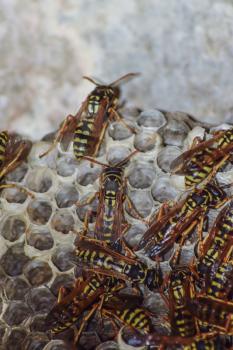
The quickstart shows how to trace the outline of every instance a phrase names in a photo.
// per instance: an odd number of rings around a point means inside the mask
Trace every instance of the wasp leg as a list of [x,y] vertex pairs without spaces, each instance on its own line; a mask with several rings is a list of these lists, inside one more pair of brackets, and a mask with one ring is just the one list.
[[75,335],[74,342],[75,346],[78,342],[83,331],[87,325],[88,322],[93,315],[97,309],[99,305],[99,303],[95,304],[94,304],[91,309],[85,317],[84,315],[82,322],[78,331],[79,332],[74,332],[76,333]]
[[148,224],[148,223],[138,211],[132,201],[127,194],[126,199],[126,200],[128,204],[128,208],[130,213],[134,218],[144,222],[147,224]]
[[85,202],[80,203],[78,200],[75,204],[78,208],[80,208],[90,204],[98,197],[99,193],[97,192],[94,194],[89,196],[85,201]]
[[66,134],[75,130],[77,123],[77,117],[70,115],[68,115],[65,120],[62,124],[59,130],[57,135],[54,140],[52,144],[48,149],[48,150],[38,156],[41,158],[49,154],[56,146],[59,142],[61,142],[65,134]]
[[19,147],[18,151],[13,160],[10,162],[2,169],[0,173],[0,177],[1,179],[10,172],[14,170],[21,162],[20,158],[25,150],[26,145],[22,144]]
[[125,122],[123,118],[114,108],[111,108],[107,111],[111,114],[110,115],[109,119],[113,119],[117,120],[123,124],[126,128],[132,132],[132,133],[137,134],[137,132],[135,128],[131,127]]
[[213,167],[213,169],[207,177],[203,182],[203,185],[207,184],[216,174],[218,171],[223,165],[231,155],[232,154],[227,154],[220,162]]
[[35,195],[25,188],[20,186],[17,184],[12,183],[8,183],[6,184],[0,184],[0,190],[3,189],[12,188],[16,188],[23,193],[24,193],[32,198],[35,198]]

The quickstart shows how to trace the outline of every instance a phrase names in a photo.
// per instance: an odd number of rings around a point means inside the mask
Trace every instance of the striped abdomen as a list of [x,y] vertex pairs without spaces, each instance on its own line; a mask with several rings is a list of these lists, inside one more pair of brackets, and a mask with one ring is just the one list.
[[4,131],[0,133],[0,167],[2,167],[4,163],[5,160],[5,156],[7,144],[9,140],[9,136],[7,132]]
[[120,310],[116,310],[116,314],[121,321],[125,324],[130,326],[138,330],[140,330],[146,333],[150,332],[151,328],[152,330],[152,325],[149,317],[146,313],[142,308],[125,308],[127,309]]
[[214,150],[212,149],[208,149],[208,147],[205,151],[198,154],[194,157],[190,161],[187,174],[185,177],[185,184],[187,188],[189,188],[195,186],[200,183],[205,179],[206,179],[213,169],[214,163],[214,161],[209,161],[209,162],[205,164],[203,163],[204,157],[208,157],[208,155],[211,159],[211,155]]
[[92,115],[82,120],[78,123],[74,134],[73,145],[73,149],[75,157],[79,160],[81,158],[86,155],[90,155],[88,153],[89,145],[93,140],[93,134],[95,119],[95,115]]
[[211,277],[209,282],[209,286],[206,293],[208,295],[217,298],[227,298],[229,293],[233,290],[233,283],[232,279],[233,273],[233,262],[231,259],[231,261],[224,263],[218,267],[216,271]]

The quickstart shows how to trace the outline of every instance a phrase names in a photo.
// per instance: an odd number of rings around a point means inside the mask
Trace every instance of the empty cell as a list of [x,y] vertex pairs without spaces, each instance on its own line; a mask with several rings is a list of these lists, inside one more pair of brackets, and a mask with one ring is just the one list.
[[23,268],[27,263],[30,259],[25,255],[24,250],[24,244],[16,244],[8,249],[1,259],[1,265],[6,273],[11,276],[16,276],[21,274],[23,270]]
[[147,152],[152,150],[156,148],[156,149],[161,146],[162,141],[161,137],[157,132],[149,130],[143,130],[135,135],[134,142],[134,147],[141,152]]
[[26,163],[22,163],[13,171],[6,175],[6,180],[10,182],[21,182],[24,178],[28,171],[28,165]]
[[162,203],[169,200],[174,200],[178,197],[179,193],[179,191],[177,191],[171,183],[170,180],[169,176],[160,176],[154,183],[151,190],[152,195],[153,199]]
[[35,199],[30,202],[27,209],[29,217],[32,223],[39,224],[37,225],[42,225],[46,224],[49,220],[52,213],[52,208],[49,202],[44,200]]
[[78,183],[83,186],[88,186],[86,185],[92,184],[97,180],[100,175],[102,171],[102,167],[101,166],[89,161],[82,161],[78,168],[78,170],[76,179],[77,183]]
[[28,194],[22,191],[18,188],[8,188],[10,189],[5,189],[2,195],[7,201],[9,203],[14,203],[23,204],[26,200],[28,198]]
[[7,350],[16,350],[16,346],[17,346],[17,350],[23,350],[22,346],[24,345],[22,344],[27,335],[27,333],[25,329],[23,328],[14,328],[16,329],[12,329],[9,335],[5,344]]
[[23,272],[25,276],[29,282],[32,286],[38,286],[44,284],[45,284],[50,281],[53,275],[52,272],[51,268],[47,262],[36,260],[32,260],[25,266]]
[[45,321],[47,314],[43,314],[39,315],[35,315],[31,320],[30,325],[30,331],[33,332],[43,332],[45,329]]
[[74,230],[74,225],[75,223],[72,214],[70,214],[69,210],[58,210],[53,216],[51,221],[51,225],[53,229],[64,234],[68,234],[70,231]]
[[170,168],[171,162],[181,154],[181,150],[178,147],[168,146],[164,148],[158,153],[157,159],[157,163],[161,170],[165,171],[166,172],[170,172]]
[[47,287],[40,287],[38,288],[32,288],[28,294],[27,298],[27,302],[34,312],[39,313],[48,313],[51,309],[56,301],[55,297],[50,291]]
[[179,146],[183,146],[184,139],[185,139],[187,135],[190,130],[189,126],[183,121],[179,121],[175,118],[171,117],[166,125],[159,132],[163,139],[164,143],[164,144],[168,145]]
[[155,170],[153,166],[147,163],[133,163],[130,167],[130,169],[128,173],[128,180],[131,186],[135,188],[143,189],[151,186],[152,183],[155,178]]
[[10,326],[17,326],[19,325],[29,317],[31,313],[31,310],[29,306],[25,303],[21,301],[12,301],[7,307],[3,315],[3,320]]
[[54,175],[53,174],[51,170],[46,168],[37,168],[33,170],[32,169],[29,174],[26,182],[29,189],[30,190],[39,193],[44,193],[48,191],[51,187],[53,183],[52,179]]
[[52,248],[54,244],[54,241],[49,229],[50,228],[37,227],[35,228],[33,228],[27,232],[27,243],[37,249],[42,251],[44,250],[48,250]]
[[[142,191],[137,190],[139,191],[130,191],[129,196],[133,204],[133,205],[141,216],[144,218],[148,216],[151,212],[153,205],[153,201],[150,194],[150,191]],[[134,211],[130,209],[129,208],[128,203],[126,203],[126,209],[129,215],[133,216],[134,215]]]
[[56,167],[57,169],[57,174],[63,177],[67,177],[73,175],[76,169],[78,164],[75,158],[74,158],[67,155],[63,157],[60,157],[57,161]]
[[[133,134],[133,132],[121,123],[119,122],[112,122],[108,129],[109,136],[113,138],[115,140],[123,140],[128,138],[132,136]],[[133,128],[133,124],[128,121],[127,120],[127,125],[132,128]]]
[[65,208],[70,207],[73,205],[77,202],[79,198],[79,194],[77,190],[74,186],[70,185],[62,185],[58,192],[56,193],[55,197],[57,205],[60,208]]
[[148,127],[152,127],[158,129],[165,125],[166,123],[166,119],[163,113],[158,110],[154,109],[150,109],[142,112],[139,116],[137,120],[138,125],[141,126]]
[[73,248],[69,246],[60,245],[59,248],[56,249],[52,256],[52,261],[55,266],[61,271],[66,271],[72,268],[73,267],[72,260],[73,252]]
[[6,239],[12,242],[16,241],[17,240],[21,237],[21,235],[25,233],[26,227],[26,223],[24,217],[19,215],[11,215],[13,216],[8,216],[4,221],[1,232],[2,236]]
[[19,277],[14,277],[16,278],[9,278],[5,281],[4,285],[4,289],[6,297],[10,300],[24,300],[24,299],[26,295],[29,290],[30,286],[29,285],[23,278]]

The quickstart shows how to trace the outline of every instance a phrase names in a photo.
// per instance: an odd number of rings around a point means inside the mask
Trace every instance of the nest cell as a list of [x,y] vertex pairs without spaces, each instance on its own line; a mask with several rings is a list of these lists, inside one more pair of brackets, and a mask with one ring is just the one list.
[[29,217],[32,223],[40,225],[42,225],[46,224],[49,220],[52,213],[52,208],[48,201],[36,199],[30,202],[27,209]]
[[56,211],[51,220],[51,224],[52,228],[59,232],[60,232],[63,234],[68,234],[69,232],[74,230],[74,224],[75,224],[73,216],[70,214],[69,210],[63,209],[64,210],[60,210]]
[[56,194],[55,197],[57,205],[60,208],[65,208],[70,207],[75,204],[78,200],[79,198],[79,194],[75,186],[69,185],[62,185],[62,186]]
[[1,265],[5,272],[10,276],[16,276],[20,275],[23,271],[24,266],[26,265],[29,260],[29,258],[25,255],[24,250],[24,244],[16,244],[8,249],[1,259]]
[[49,311],[53,306],[56,301],[56,299],[54,296],[47,287],[41,287],[37,288],[32,288],[28,294],[27,298],[27,302],[28,304],[34,312],[42,314],[44,313],[48,313]]
[[31,229],[27,234],[27,243],[31,246],[37,249],[42,251],[44,250],[48,250],[52,248],[54,244],[54,241],[49,229],[49,228],[36,227],[36,228]]
[[23,271],[25,276],[29,282],[32,286],[37,286],[45,284],[51,280],[53,276],[51,268],[47,262],[36,260],[32,260],[25,266]]
[[13,216],[8,216],[5,220],[2,227],[1,233],[2,235],[5,239],[10,241],[13,242],[17,240],[25,233],[26,227],[26,223],[24,217],[20,215],[11,215]]
[[31,313],[31,310],[27,304],[21,301],[12,301],[7,307],[3,315],[3,320],[10,326],[17,326],[19,325],[29,317]]
[[51,170],[47,168],[37,168],[29,172],[29,174],[26,181],[29,189],[32,191],[39,193],[44,193],[48,191],[52,186],[53,182],[52,177],[53,179],[53,174]]
[[24,300],[25,296],[29,290],[30,288],[29,284],[22,278],[20,277],[16,277],[14,278],[9,278],[5,281],[4,286],[5,296],[6,294],[7,299],[12,300]]

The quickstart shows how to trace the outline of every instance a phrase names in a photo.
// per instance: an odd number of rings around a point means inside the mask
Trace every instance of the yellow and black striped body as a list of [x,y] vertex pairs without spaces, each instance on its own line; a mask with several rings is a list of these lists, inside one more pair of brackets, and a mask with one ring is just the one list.
[[145,309],[139,307],[118,309],[117,303],[115,307],[116,308],[110,310],[106,310],[108,311],[108,315],[110,315],[117,318],[121,322],[125,325],[129,326],[137,330],[137,331],[141,331],[144,333],[149,333],[153,328],[150,318],[148,314],[145,310]]
[[199,259],[197,266],[197,270],[201,277],[205,277],[208,272],[210,272],[211,268],[216,264],[221,264],[222,260],[227,258],[228,254],[231,252],[233,241],[233,200],[228,205],[228,206],[223,208],[223,209],[219,214],[213,227],[206,238],[203,245],[203,255]]
[[[106,275],[109,271],[110,274],[116,272],[116,275],[121,279],[144,284],[151,290],[159,288],[162,282],[161,269],[148,269],[146,265],[136,260],[129,259],[130,263],[127,261],[125,261],[125,256],[118,253],[112,250],[112,255],[111,253],[107,253],[98,246],[96,250],[94,242],[93,244],[88,243],[89,247],[77,247],[75,253],[77,258],[73,261],[79,264],[80,263],[84,263],[92,267],[102,270]],[[110,252],[110,249],[107,250]]]
[[6,156],[6,151],[7,145],[9,141],[9,135],[6,131],[2,131],[1,133],[0,131],[0,169],[4,164]]
[[90,156],[94,157],[98,151],[107,125],[109,114],[108,112],[110,108],[116,108],[117,103],[118,101],[119,89],[108,86],[97,86],[89,96],[88,96],[86,101],[84,102],[85,106],[80,118],[77,123],[77,125],[74,133],[73,144],[73,149],[76,159],[80,160],[84,156]]
[[[96,300],[101,293],[98,294],[98,289],[100,292],[103,287],[104,280],[94,276],[88,280],[88,283],[84,287],[82,291],[75,291],[75,288],[70,291],[69,295],[66,296],[64,301],[55,305],[52,309],[47,316],[45,323],[47,328],[52,334],[56,334],[62,332],[68,328],[76,322],[82,314],[83,311],[90,306],[92,302]],[[94,297],[96,293],[96,298]],[[87,301],[90,300],[90,303]]]
[[232,335],[233,333],[233,302],[223,301],[225,300],[209,297],[211,296],[200,296],[195,299],[188,301],[188,307],[191,313],[197,318],[203,322],[207,323],[215,328],[224,332],[227,334]]
[[196,227],[200,217],[200,213],[204,211],[207,212],[209,208],[218,208],[225,202],[226,194],[223,190],[214,184],[209,183],[202,189],[194,189],[187,197],[181,206],[177,205],[177,210],[173,212],[171,216],[168,215],[164,223],[158,226],[156,221],[152,224],[144,234],[142,239],[139,244],[139,249],[143,249],[145,254],[152,259],[156,259],[156,257],[164,255],[172,246],[175,242],[185,235],[188,236]]
[[220,338],[215,338],[217,339],[212,339],[200,340],[190,343],[192,344],[180,346],[179,345],[178,349],[183,350],[222,350],[224,349],[224,345],[223,341],[220,340]]
[[211,160],[214,150],[213,148],[207,148],[197,153],[196,155],[191,158],[188,164],[186,173],[185,178],[185,187],[188,189],[193,187],[199,184],[205,179],[206,179],[213,169],[215,163],[214,159],[205,164],[203,161],[207,155]]
[[171,331],[172,335],[176,336],[187,337],[193,337],[196,333],[196,326],[195,319],[191,312],[187,309],[187,303],[190,298],[192,293],[191,289],[190,272],[188,268],[184,267],[180,267],[172,270],[170,278],[169,293],[170,318],[171,326]]
[[206,295],[221,299],[225,299],[226,300],[228,299],[228,295],[233,291],[233,260],[220,264],[216,270],[211,274],[208,282],[207,283]]
[[221,133],[221,137],[215,141],[216,146],[204,148],[198,152],[191,158],[186,167],[187,169],[185,176],[185,185],[187,189],[199,184],[209,176],[213,169],[216,164],[223,159],[224,155],[224,150],[226,151],[225,155],[227,155],[227,152],[233,150],[233,129],[229,129]]
[[[99,203],[97,211],[97,218],[95,228],[95,232],[96,238],[110,245],[115,247],[119,244],[119,240],[124,229],[125,220],[124,215],[123,205],[125,197],[125,189],[123,177],[123,172],[122,168],[112,167],[108,167],[103,173],[101,177],[101,189],[99,195]],[[120,247],[119,246],[117,250],[120,251]]]

